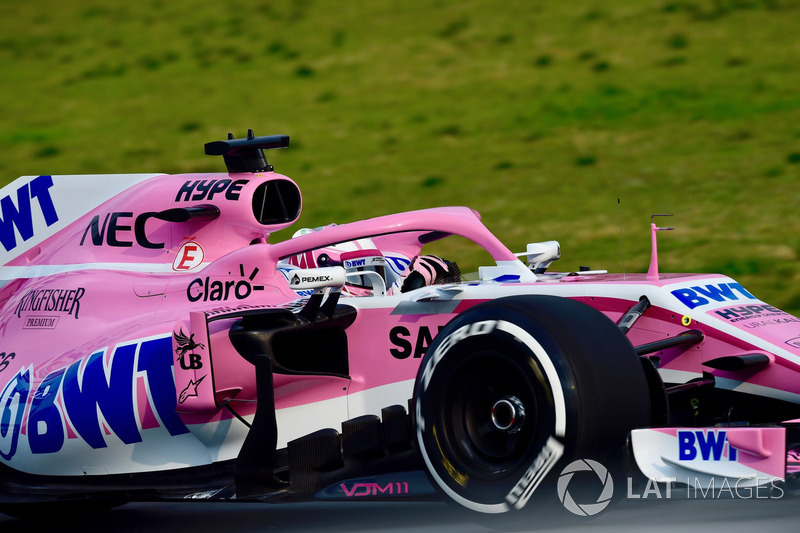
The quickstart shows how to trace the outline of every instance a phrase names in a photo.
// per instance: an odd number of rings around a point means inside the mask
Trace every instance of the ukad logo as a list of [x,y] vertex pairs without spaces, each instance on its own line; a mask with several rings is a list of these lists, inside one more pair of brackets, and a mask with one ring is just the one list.
[[[141,430],[159,427],[157,422],[145,423],[137,414],[145,402],[157,414],[160,424],[173,436],[188,433],[187,429],[175,411],[177,401],[173,375],[172,349],[171,336],[115,346],[110,358],[106,358],[106,350],[101,350],[47,375],[32,394],[32,368],[23,368],[5,385],[0,396],[0,457],[6,460],[12,459],[23,442],[20,438],[24,425],[31,454],[53,453],[60,450],[68,437],[68,428],[93,449],[108,447],[106,428],[126,445],[143,441]],[[145,394],[140,398],[136,384],[141,380]]]
[[672,290],[671,293],[684,304],[691,309],[714,302],[737,301],[735,300],[746,299],[755,300],[756,298],[750,293],[739,283],[723,283],[716,285],[712,284]]
[[44,175],[36,178],[18,188],[16,192],[16,203],[10,194],[0,199],[0,211],[3,215],[0,219],[0,241],[7,252],[17,247],[17,232],[23,241],[27,241],[34,236],[34,219],[32,207],[32,200],[36,200],[45,222],[48,227],[59,221],[49,189],[53,186],[52,176]]

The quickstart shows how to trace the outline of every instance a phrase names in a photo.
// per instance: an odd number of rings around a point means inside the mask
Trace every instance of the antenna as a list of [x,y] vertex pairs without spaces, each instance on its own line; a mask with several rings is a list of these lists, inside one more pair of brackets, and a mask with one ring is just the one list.
[[626,278],[625,260],[624,253],[624,249],[623,226],[622,218],[621,203],[620,198],[617,198],[618,206],[620,229],[621,255],[622,263],[623,280],[627,279]]
[[657,238],[656,236],[658,231],[667,231],[675,229],[671,227],[659,228],[654,222],[655,217],[664,216],[672,216],[672,214],[655,214],[651,216],[651,244],[652,248],[651,255],[651,262],[646,277],[647,280],[654,281],[659,279],[658,264]]

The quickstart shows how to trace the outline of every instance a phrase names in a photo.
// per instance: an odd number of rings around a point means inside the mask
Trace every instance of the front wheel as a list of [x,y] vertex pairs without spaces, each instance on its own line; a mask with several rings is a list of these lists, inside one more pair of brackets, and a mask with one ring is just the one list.
[[[551,482],[554,475],[573,460],[591,458],[613,467],[620,460],[629,430],[650,425],[649,394],[644,373],[629,341],[608,318],[589,306],[573,300],[551,296],[521,296],[495,300],[477,305],[454,319],[434,340],[421,364],[415,386],[415,421],[416,443],[435,487],[452,501],[479,513],[503,513],[521,510],[534,500],[543,501],[557,494]],[[553,490],[541,490],[544,483]]]

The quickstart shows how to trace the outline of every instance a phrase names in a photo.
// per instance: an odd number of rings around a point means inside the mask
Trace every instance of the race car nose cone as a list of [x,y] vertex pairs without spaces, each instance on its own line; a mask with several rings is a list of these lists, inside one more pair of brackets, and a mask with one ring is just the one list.
[[493,424],[497,429],[510,434],[514,434],[520,430],[525,417],[525,410],[524,406],[520,400],[513,396],[508,396],[494,403],[491,410],[491,419]]

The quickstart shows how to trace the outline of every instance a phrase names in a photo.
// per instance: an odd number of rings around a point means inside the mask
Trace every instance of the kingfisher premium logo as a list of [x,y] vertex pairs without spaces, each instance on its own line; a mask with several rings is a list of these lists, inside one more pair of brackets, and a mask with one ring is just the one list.
[[[14,313],[18,318],[22,318],[22,313],[32,312],[37,313],[60,313],[79,319],[81,300],[85,293],[85,289],[81,287],[74,289],[52,289],[30,290],[22,297],[15,308]],[[26,316],[25,328],[51,328],[55,327],[59,317],[52,315]]]

